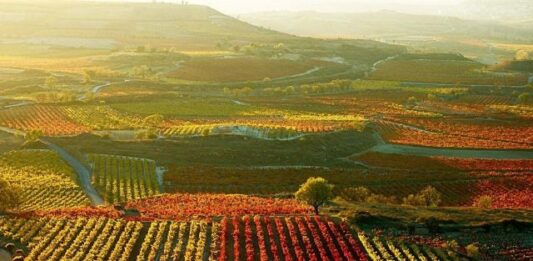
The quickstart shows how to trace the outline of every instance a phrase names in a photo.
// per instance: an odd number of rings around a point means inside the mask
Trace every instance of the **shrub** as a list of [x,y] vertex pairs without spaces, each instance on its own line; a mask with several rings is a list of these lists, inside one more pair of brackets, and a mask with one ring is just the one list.
[[479,258],[480,254],[479,248],[477,244],[473,243],[474,244],[470,244],[467,246],[465,248],[467,255],[468,256],[475,259]]
[[492,197],[488,196],[489,195],[485,195],[480,197],[479,197],[476,202],[474,202],[473,206],[479,208],[488,209],[492,208],[492,201],[493,203]]
[[404,198],[403,200],[403,204],[414,206],[416,206],[437,207],[441,202],[441,193],[437,191],[434,187],[430,186],[429,186],[417,194],[415,195],[411,194]]
[[361,202],[365,202],[367,199],[371,194],[370,190],[364,187],[359,187],[355,188],[348,188],[342,191],[341,196],[344,199],[348,201]]

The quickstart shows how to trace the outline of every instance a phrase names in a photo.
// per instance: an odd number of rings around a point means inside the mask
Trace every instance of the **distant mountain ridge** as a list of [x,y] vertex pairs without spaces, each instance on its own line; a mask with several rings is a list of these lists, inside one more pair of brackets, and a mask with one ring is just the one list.
[[517,28],[494,22],[465,20],[460,18],[445,16],[420,15],[406,14],[387,10],[383,11],[360,13],[329,13],[307,12],[272,12],[249,14],[238,16],[244,21],[257,25],[292,34],[306,36],[336,38],[381,38],[405,36],[464,36],[485,38],[524,40],[532,38],[526,34],[532,31],[525,28]]

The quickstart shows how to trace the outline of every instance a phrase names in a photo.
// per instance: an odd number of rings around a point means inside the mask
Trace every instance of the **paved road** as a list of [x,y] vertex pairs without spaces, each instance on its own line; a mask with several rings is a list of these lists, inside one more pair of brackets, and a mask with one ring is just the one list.
[[40,140],[45,144],[52,150],[58,153],[61,157],[64,160],[75,170],[78,175],[81,186],[84,191],[91,201],[93,205],[97,206],[100,205],[104,205],[104,201],[92,185],[90,178],[91,176],[90,171],[79,161],[64,149],[56,145],[45,139]]

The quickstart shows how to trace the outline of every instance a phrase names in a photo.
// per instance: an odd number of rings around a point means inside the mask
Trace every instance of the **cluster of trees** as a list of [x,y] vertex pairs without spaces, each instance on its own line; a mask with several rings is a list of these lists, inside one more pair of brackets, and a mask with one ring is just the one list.
[[115,79],[120,78],[124,76],[122,73],[115,71],[107,69],[88,69],[84,71],[82,83],[86,84],[90,83],[94,79]]
[[238,96],[236,97],[243,96],[249,96],[253,93],[253,89],[249,87],[237,88],[229,88],[225,87],[223,90],[225,95]]
[[252,43],[244,45],[235,44],[237,45],[232,45],[229,40],[225,39],[216,43],[216,48],[220,50],[229,50],[238,53],[242,53],[247,55],[262,56],[266,56],[270,57],[275,56],[279,56],[290,52],[290,49],[283,43],[270,44],[262,43]]
[[[316,214],[319,214],[319,208],[329,202],[334,196],[333,190],[334,186],[330,184],[323,177],[310,177],[305,183],[301,185],[299,189],[295,194],[295,198],[313,207]],[[344,189],[340,196],[344,199],[351,202],[380,203],[378,204],[399,204],[398,200],[394,197],[389,197],[384,195],[372,193],[368,188],[362,187]],[[402,204],[411,206],[430,207],[436,207],[440,205],[442,195],[438,190],[431,186],[428,186],[416,194],[411,194],[402,199]]]
[[[341,196],[345,200],[353,202],[377,203],[386,204],[399,204],[400,202],[393,196],[389,197],[384,195],[372,193],[368,188],[362,187],[355,188],[349,188],[342,191]],[[431,186],[428,186],[416,194],[411,194],[406,197],[402,199],[401,203],[405,205],[415,206],[432,207],[436,207],[440,205],[441,201],[441,194],[438,190]]]
[[35,100],[39,103],[59,103],[72,102],[76,100],[77,98],[75,93],[70,91],[53,91],[49,92],[46,92],[40,93],[35,96]]
[[130,74],[131,77],[139,79],[150,79],[157,80],[159,76],[152,68],[146,65],[140,65],[142,66],[137,66],[133,68]]
[[164,120],[164,116],[159,114],[154,114],[149,116],[148,116],[143,119],[143,124],[147,129],[144,130],[138,133],[137,134],[137,138],[140,139],[154,139],[160,136],[160,132],[158,128]]
[[315,94],[334,93],[339,92],[348,91],[352,89],[352,80],[334,80],[327,83],[308,84],[297,86],[293,86],[270,88],[266,88],[262,90],[264,95],[271,95],[276,96],[283,95],[306,94]]
[[3,213],[12,208],[16,207],[19,203],[20,199],[19,198],[19,193],[18,189],[7,182],[1,179],[0,180],[0,213]]
[[527,51],[523,50],[518,50],[515,55],[515,60],[520,61],[525,61],[530,59],[529,54]]

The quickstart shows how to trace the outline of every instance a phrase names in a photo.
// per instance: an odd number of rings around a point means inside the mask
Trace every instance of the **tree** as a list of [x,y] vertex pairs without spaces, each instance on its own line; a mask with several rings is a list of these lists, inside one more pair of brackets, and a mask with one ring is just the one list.
[[7,210],[15,207],[18,205],[20,200],[19,197],[18,189],[17,189],[9,184],[9,183],[5,181],[0,179],[0,213],[7,211]]
[[144,125],[154,128],[157,128],[163,122],[164,118],[165,117],[159,114],[154,114],[149,116],[143,119]]
[[42,131],[38,130],[33,130],[26,132],[26,133],[24,137],[25,139],[25,144],[34,143],[32,142],[37,142],[43,135]]
[[527,51],[523,50],[518,50],[515,55],[515,59],[518,61],[522,61],[529,60],[529,53]]
[[52,75],[48,77],[47,77],[45,81],[45,86],[51,89],[55,88],[57,85],[58,81],[56,77]]
[[85,72],[84,71],[83,76],[82,84],[90,84],[92,81],[91,75],[89,73]]
[[441,202],[441,193],[433,187],[431,186],[427,186],[426,188],[415,195],[411,194],[406,197],[403,199],[403,203],[407,205],[416,206],[437,207]]
[[525,104],[529,103],[530,99],[530,94],[528,93],[523,93],[518,96],[518,99],[521,104]]
[[371,194],[370,190],[364,187],[357,187],[355,188],[351,188],[345,189],[342,193],[341,197],[345,199],[346,200],[356,202],[365,202],[367,199]]
[[492,207],[492,198],[489,196],[486,195],[479,197],[473,206],[478,208],[487,209],[493,208]]
[[295,194],[296,199],[300,201],[304,202],[312,206],[314,210],[317,215],[319,214],[319,207],[327,203],[333,196],[333,185],[328,184],[328,182],[324,178],[318,177],[310,177],[305,183],[301,185],[299,190]]
[[480,254],[479,250],[479,246],[477,244],[473,243],[465,247],[466,252],[468,257],[474,258],[475,259],[479,258]]
[[441,193],[435,188],[431,186],[428,186],[418,194],[422,197],[423,201],[424,199],[425,206],[436,207],[441,203]]

